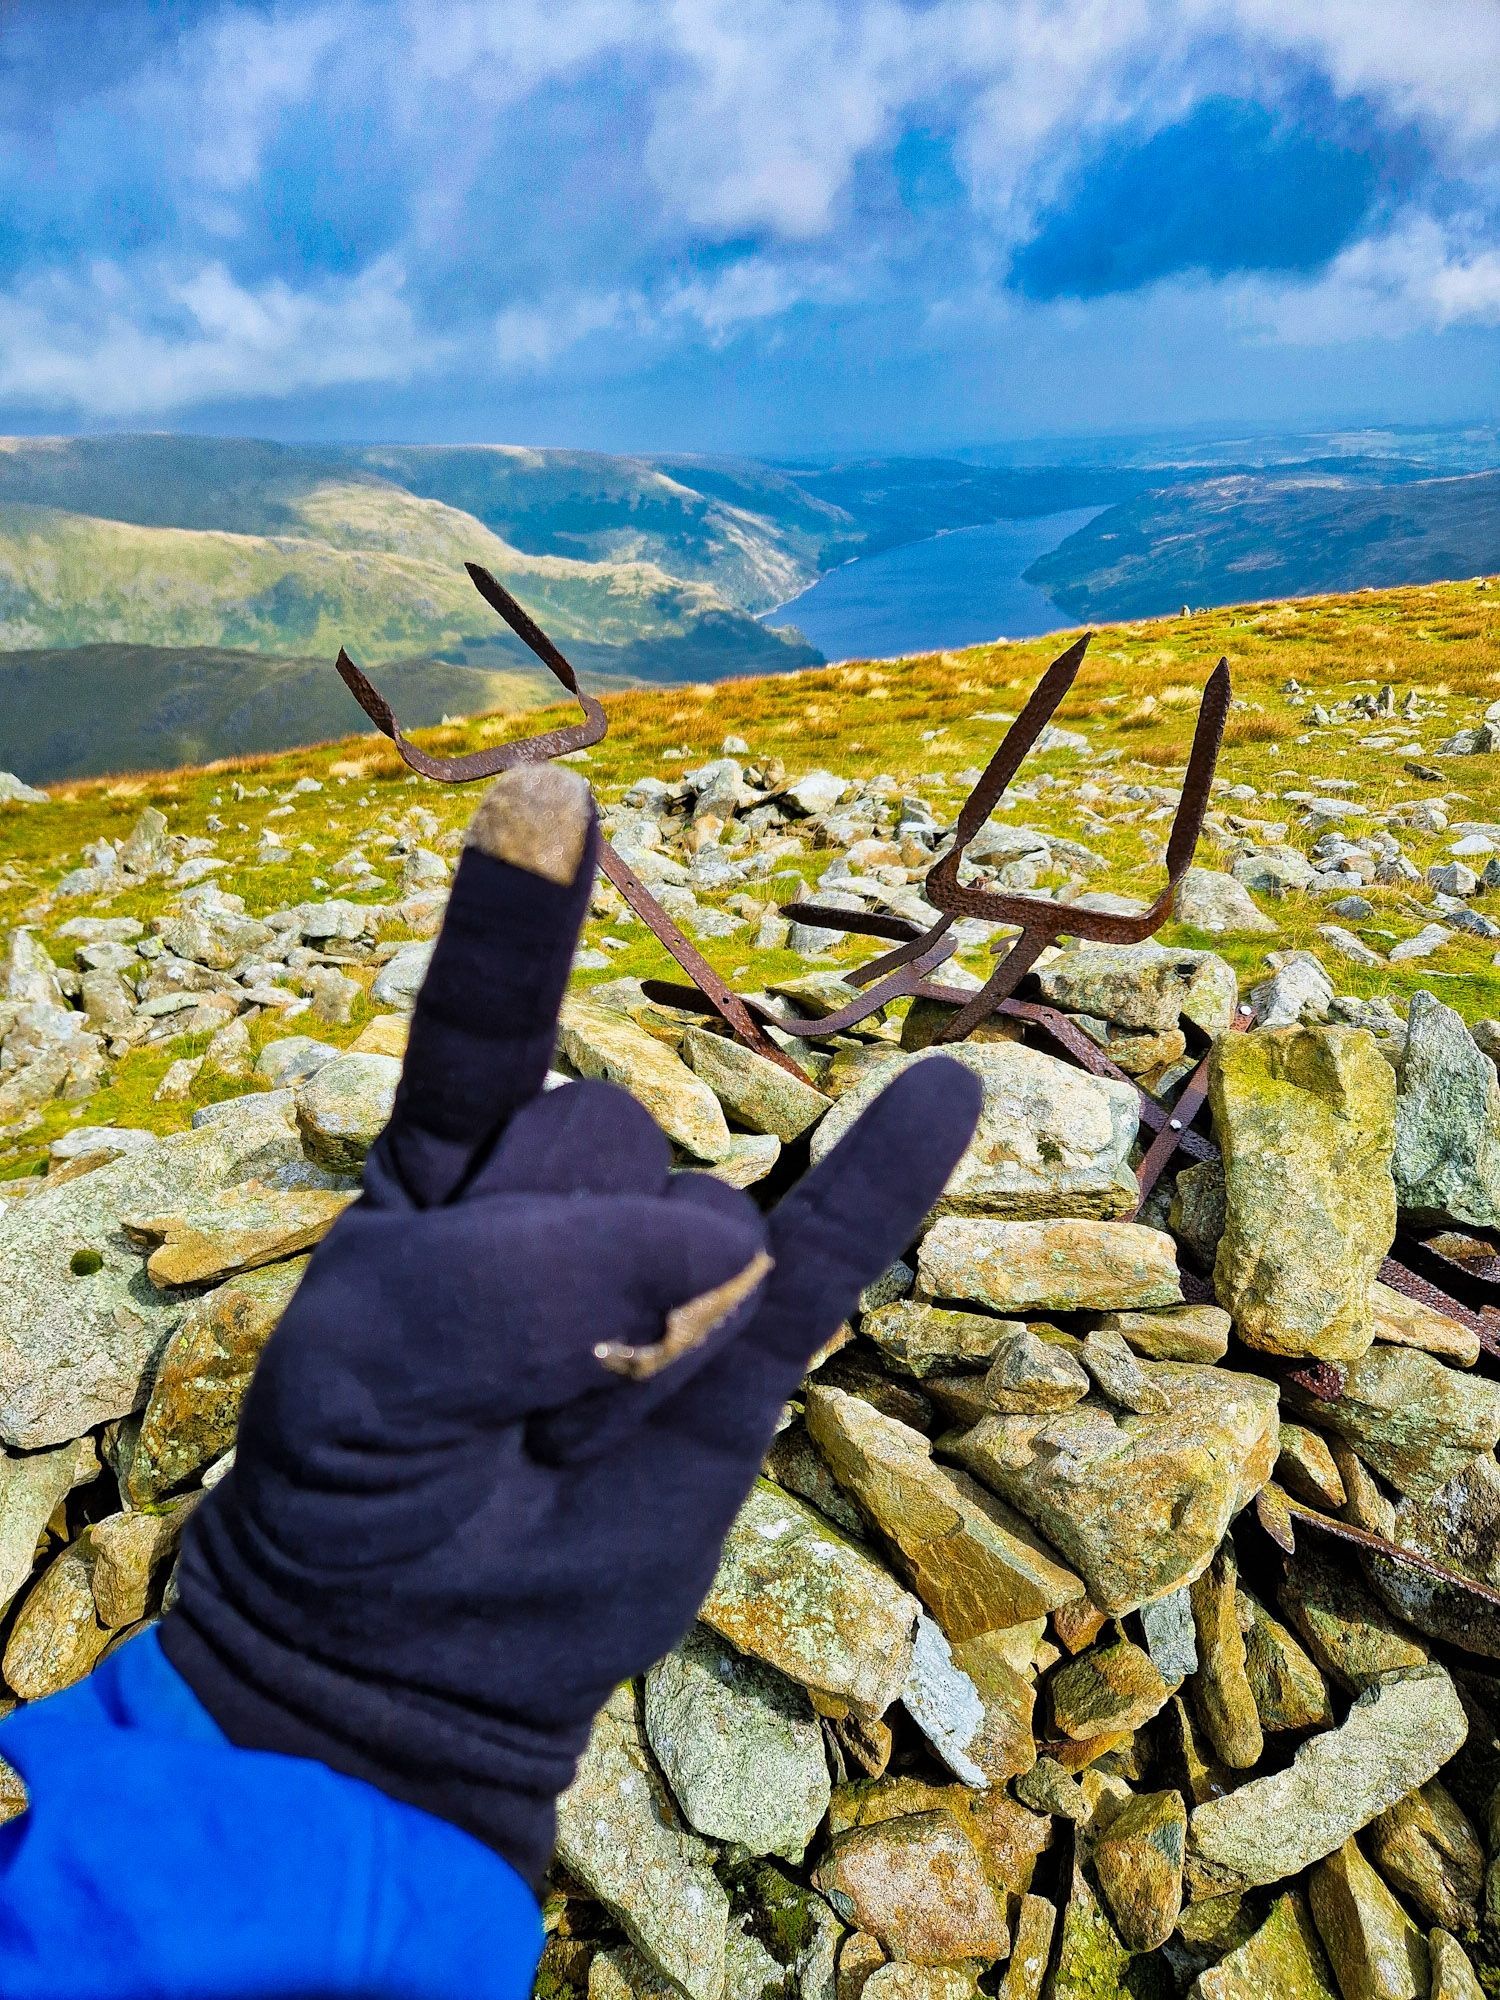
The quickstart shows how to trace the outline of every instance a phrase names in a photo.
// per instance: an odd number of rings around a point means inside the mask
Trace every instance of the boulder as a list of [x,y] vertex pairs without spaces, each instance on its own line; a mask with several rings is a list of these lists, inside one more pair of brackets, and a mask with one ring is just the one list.
[[883,1821],[836,1837],[813,1879],[841,1917],[877,1938],[894,1957],[917,1964],[946,1964],[1006,1956],[1010,1942],[1003,1901],[989,1881],[975,1845],[955,1816],[941,1809]]
[[886,1571],[811,1509],[763,1481],[752,1491],[729,1533],[715,1582],[699,1613],[702,1620],[741,1651],[763,1660],[817,1696],[848,1705],[856,1714],[878,1718],[900,1695],[909,1675],[919,1604]]
[[1308,1892],[1312,1914],[1344,2000],[1427,2000],[1430,1976],[1426,1942],[1351,1838],[1312,1871]]
[[1364,1352],[1373,1337],[1372,1285],[1395,1232],[1395,1197],[1390,1168],[1395,1097],[1390,1069],[1365,1031],[1332,1027],[1297,1027],[1226,1036],[1216,1044],[1210,1070],[1210,1100],[1223,1158],[1226,1213],[1213,1267],[1216,1293],[1246,1344],[1280,1355],[1345,1361]]
[[1190,1819],[1189,1878],[1195,1895],[1217,1895],[1284,1879],[1330,1855],[1410,1790],[1428,1781],[1465,1741],[1469,1723],[1450,1677],[1439,1665],[1429,1663],[1387,1675],[1359,1693],[1341,1725],[1305,1740],[1286,1769],[1250,1780],[1233,1792],[1197,1805]]
[[759,1661],[748,1658],[700,1626],[646,1675],[643,1719],[650,1746],[687,1821],[699,1833],[753,1855],[773,1854],[799,1861],[829,1806],[830,1784],[819,1722],[805,1691]]
[[978,1077],[984,1091],[978,1126],[935,1208],[934,1214],[1020,1218],[1062,1216],[1113,1217],[1133,1213],[1139,1194],[1128,1160],[1138,1125],[1138,1097],[1130,1085],[1093,1074],[1016,1042],[962,1043],[945,1048],[893,1054],[842,1095],[815,1131],[810,1149],[814,1163],[825,1156],[896,1075],[916,1064],[936,1058],[959,1062]]
[[1224,1359],[1232,1320],[1224,1309],[1210,1304],[1193,1304],[1154,1310],[1109,1312],[1101,1316],[1099,1330],[1120,1334],[1136,1354],[1155,1360],[1208,1363]]
[[143,1258],[122,1227],[122,1216],[190,1208],[211,1212],[233,1186],[303,1164],[295,1131],[285,1119],[228,1119],[169,1137],[148,1150],[131,1153],[54,1189],[43,1186],[25,1202],[0,1214],[0,1439],[13,1447],[31,1449],[67,1442],[95,1425],[126,1414],[145,1402],[153,1361],[182,1318],[188,1301],[157,1288],[147,1276]]
[[1341,2000],[1309,1911],[1300,1895],[1289,1892],[1278,1896],[1267,1916],[1249,1938],[1230,1952],[1220,1963],[1200,1973],[1190,1989],[1188,2000],[1273,2000]]
[[1380,1478],[1404,1495],[1427,1500],[1467,1467],[1476,1453],[1493,1453],[1500,1440],[1500,1383],[1455,1369],[1421,1350],[1381,1345],[1374,1346],[1347,1367],[1341,1394],[1323,1401],[1291,1383],[1286,1390],[1290,1413],[1305,1417],[1352,1446]]
[[1160,1711],[1171,1691],[1148,1653],[1127,1640],[1119,1639],[1092,1648],[1056,1672],[1049,1683],[1053,1717],[1058,1729],[1072,1741],[1087,1743],[1099,1737],[1132,1732]]
[[712,1089],[666,1046],[622,1015],[579,1001],[568,1001],[561,1014],[560,1051],[580,1076],[605,1079],[632,1091],[671,1140],[698,1159],[713,1163],[731,1151],[731,1138],[722,1108]]
[[1115,1617],[1177,1590],[1207,1568],[1231,1521],[1269,1478],[1278,1445],[1278,1396],[1274,1383],[1226,1369],[1161,1362],[1152,1377],[1166,1392],[1169,1407],[1156,1415],[1120,1414],[1092,1397],[1065,1412],[1042,1416],[994,1416],[944,1445],[947,1452],[1024,1515],[1081,1575],[1097,1608]]
[[146,1270],[152,1284],[162,1289],[213,1282],[306,1251],[322,1240],[344,1209],[356,1198],[354,1192],[323,1188],[281,1188],[253,1182],[225,1191],[214,1199],[191,1200],[179,1207],[123,1216],[120,1225],[126,1238],[137,1249],[147,1252]]
[[1181,1290],[1174,1243],[1166,1233],[1133,1223],[1086,1220],[1005,1221],[948,1215],[932,1225],[922,1243],[918,1263],[918,1293],[923,1299],[974,1302],[1002,1314],[1042,1310],[1130,1310],[1180,1302]]
[[295,1115],[307,1155],[334,1174],[359,1174],[369,1149],[389,1121],[402,1071],[401,1062],[390,1055],[345,1053],[317,1065],[296,1090]]
[[1189,867],[1179,884],[1174,901],[1173,916],[1177,922],[1211,933],[1270,933],[1277,929],[1276,924],[1259,910],[1243,882],[1228,874],[1201,867]]
[[1397,1802],[1371,1824],[1366,1833],[1367,1848],[1382,1876],[1429,1923],[1467,1934],[1477,1925],[1485,1878],[1485,1850],[1473,1825],[1446,1787],[1434,1779]]
[[577,1881],[612,1913],[645,1961],[690,2000],[723,2000],[729,1903],[711,1867],[713,1849],[683,1827],[652,1761],[638,1715],[636,1691],[628,1685],[617,1690],[600,1713],[572,1784],[558,1802],[557,1856]]
[[1134,1953],[1154,1951],[1171,1935],[1181,1910],[1187,1814],[1180,1792],[1166,1790],[1129,1797],[1116,1810],[1098,1815],[1102,1823],[1090,1845],[1090,1857],[1115,1928],[1123,1944]]
[[1476,1046],[1459,1014],[1424,990],[1413,995],[1408,1011],[1406,1042],[1398,1064],[1393,1172],[1399,1204],[1416,1222],[1427,1224],[1453,1223],[1488,1229],[1500,1223],[1500,1084],[1494,1063]]
[[710,1086],[726,1113],[749,1132],[770,1135],[789,1145],[818,1123],[832,1103],[824,1094],[738,1042],[693,1026],[682,1037],[679,1053],[692,1071]]
[[0,1611],[4,1610],[29,1579],[43,1535],[58,1506],[74,1488],[96,1477],[100,1462],[92,1439],[85,1437],[53,1449],[20,1454],[0,1450]]
[[233,1444],[241,1404],[260,1354],[290,1301],[308,1264],[304,1257],[246,1272],[192,1302],[157,1363],[139,1431],[129,1456],[124,1492],[132,1506],[146,1506],[185,1484]]
[[433,949],[432,941],[410,943],[400,948],[376,974],[370,989],[371,1000],[378,1007],[408,1016],[414,1009],[416,998],[427,972]]
[[807,1393],[805,1422],[838,1480],[877,1525],[906,1577],[950,1639],[956,1641],[1040,1616],[1084,1593],[1078,1578],[1055,1560],[1021,1519],[962,1474],[935,1463],[927,1439],[858,1397],[816,1384]]
[[986,1367],[1006,1339],[1023,1329],[1022,1323],[983,1314],[942,1309],[917,1300],[899,1299],[864,1312],[859,1329],[898,1370],[916,1377]]
[[1219,1760],[1231,1770],[1249,1769],[1260,1761],[1264,1747],[1262,1729],[1246,1667],[1245,1637],[1241,1627],[1233,1544],[1226,1540],[1206,1570],[1193,1582],[1190,1593],[1199,1669],[1191,1684],[1195,1712]]
[[1230,965],[1211,952],[1168,948],[1150,940],[1133,946],[1087,945],[1063,951],[1034,971],[1043,999],[1072,1013],[1088,1015],[1129,1028],[1162,1033],[1176,1028],[1184,1021],[1213,1036],[1227,1029],[1238,1001],[1237,979]]

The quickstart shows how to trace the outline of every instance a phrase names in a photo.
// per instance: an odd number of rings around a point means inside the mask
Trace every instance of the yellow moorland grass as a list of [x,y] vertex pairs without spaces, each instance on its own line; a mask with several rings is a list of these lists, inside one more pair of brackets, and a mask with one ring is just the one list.
[[[1258,604],[1099,628],[1058,725],[1087,733],[1091,750],[1035,753],[1009,795],[1008,820],[1068,835],[1108,863],[1095,885],[1153,894],[1201,686],[1221,654],[1229,657],[1235,688],[1212,823],[1197,857],[1205,866],[1227,866],[1237,837],[1231,814],[1263,845],[1283,826],[1294,845],[1308,844],[1296,794],[1326,788],[1375,812],[1443,797],[1448,829],[1401,832],[1404,849],[1421,869],[1447,860],[1461,824],[1500,825],[1500,755],[1431,760],[1435,745],[1500,699],[1500,579]],[[56,899],[54,886],[94,839],[122,837],[147,805],[162,809],[176,833],[212,837],[227,866],[217,879],[259,911],[349,890],[329,869],[350,847],[363,847],[388,884],[357,899],[389,900],[400,864],[383,866],[382,840],[414,805],[431,810],[441,835],[463,825],[476,794],[416,781],[382,739],[368,733],[289,752],[227,759],[207,767],[55,785],[49,806],[0,807],[0,929],[31,922],[65,964],[71,950],[55,928],[89,904]],[[1046,665],[1073,635],[715,684],[660,686],[606,696],[611,732],[582,765],[607,806],[642,774],[669,776],[719,753],[727,735],[747,741],[752,759],[781,757],[792,774],[821,766],[853,779],[886,773],[950,814]],[[1496,943],[1458,934],[1430,959],[1366,968],[1340,956],[1318,929],[1331,920],[1326,903],[1295,895],[1269,904],[1280,934],[1209,939],[1176,925],[1166,939],[1215,946],[1250,983],[1271,949],[1316,948],[1342,991],[1404,998],[1424,984],[1472,1018],[1500,1013]],[[0,1152],[0,1175],[30,1170],[52,1135],[79,1117],[168,1127],[186,1122],[193,1105],[155,1105],[152,1094],[168,1061],[187,1050],[179,1044],[127,1058],[91,1104],[53,1107],[42,1124]],[[570,719],[564,706],[484,716],[418,734],[425,748],[454,755]],[[1369,889],[1370,917],[1336,920],[1382,953],[1426,924],[1430,890]],[[615,914],[591,921],[588,942],[605,948],[609,968],[579,978],[673,973],[653,939]],[[754,951],[749,930],[706,947],[728,976],[750,987],[802,965],[791,953]],[[1314,712],[1386,683],[1419,697],[1416,717],[1318,724]],[[785,902],[820,874],[829,857],[812,853],[755,895]],[[109,912],[150,918],[168,894],[156,880],[116,895]],[[263,863],[255,849],[267,811],[294,805],[273,823],[289,844],[285,855]],[[324,789],[292,800],[282,797],[299,777],[315,777]],[[256,1043],[287,1030],[265,1017],[252,1030]],[[851,942],[829,962],[856,962],[870,947]],[[1355,814],[1340,827],[1357,835],[1370,821]],[[1117,795],[1129,786],[1157,789],[1133,801]],[[1226,788],[1246,786],[1255,798],[1226,798]],[[358,1030],[350,1029],[317,1031],[341,1042]]]

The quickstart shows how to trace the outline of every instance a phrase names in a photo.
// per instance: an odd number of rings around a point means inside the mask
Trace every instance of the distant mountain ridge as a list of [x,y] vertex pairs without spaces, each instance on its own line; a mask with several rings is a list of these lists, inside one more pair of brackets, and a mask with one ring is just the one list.
[[413,723],[500,703],[523,706],[551,690],[519,644],[475,596],[461,566],[476,559],[497,573],[588,675],[617,685],[770,673],[822,659],[794,627],[768,628],[760,618],[842,562],[956,528],[1089,506],[1106,510],[1027,572],[1070,617],[1157,616],[1185,600],[1205,604],[1500,570],[1500,472],[1432,476],[1500,454],[1500,440],[1473,426],[1459,437],[1359,433],[1295,440],[1101,450],[1068,462],[989,464],[942,458],[866,458],[827,464],[665,455],[653,458],[514,446],[303,445],[168,435],[0,439],[0,764],[39,779],[290,746],[344,726],[343,693],[328,667],[340,644],[400,684]]

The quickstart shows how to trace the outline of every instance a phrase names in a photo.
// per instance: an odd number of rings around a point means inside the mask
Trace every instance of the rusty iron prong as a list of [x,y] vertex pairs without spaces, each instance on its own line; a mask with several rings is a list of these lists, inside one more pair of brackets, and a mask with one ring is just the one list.
[[455,758],[438,758],[408,742],[390,705],[342,648],[334,665],[368,719],[391,741],[406,764],[421,775],[443,783],[468,783],[495,776],[522,763],[543,761],[594,745],[604,738],[609,723],[600,703],[580,687],[572,665],[488,571],[474,563],[464,565],[476,589],[572,696],[583,710],[584,722]]
[[600,869],[692,981],[712,1011],[717,1013],[747,1047],[805,1083],[808,1079],[799,1065],[765,1032],[741,996],[734,992],[689,940],[608,841],[601,841]]
[[[1013,991],[1044,949],[1064,934],[1102,943],[1135,943],[1149,936],[1170,916],[1178,885],[1194,853],[1204,818],[1230,697],[1228,663],[1221,658],[1204,689],[1183,787],[1166,854],[1168,879],[1164,889],[1146,911],[1131,916],[1078,908],[1038,896],[1000,893],[959,883],[958,872],[965,847],[980,823],[967,824],[976,809],[993,810],[1000,794],[987,782],[975,790],[960,816],[961,839],[929,870],[923,890],[930,902],[945,914],[1020,925],[1021,934],[984,988],[940,1030],[937,1042],[959,1040]],[[1013,760],[1002,759],[1034,707],[1029,702],[990,769],[1016,768],[1031,742],[1020,743]]]
[[1277,1499],[1280,1508],[1290,1520],[1391,1563],[1410,1568],[1466,1595],[1495,1606],[1500,1606],[1500,1591],[1465,1574],[1378,1534],[1325,1514],[1288,1495],[1278,1488]]
[[910,996],[926,974],[951,957],[957,943],[945,933],[934,936],[921,954],[883,981],[869,987],[843,1007],[815,1020],[787,1018],[756,1000],[746,1003],[760,1020],[784,1033],[803,1039],[838,1034],[852,1028],[894,1000]]
[[924,930],[909,920],[881,913],[841,910],[817,904],[795,902],[782,906],[782,914],[796,921],[840,930],[852,935],[870,935],[896,940],[896,948],[844,975],[850,984],[858,986],[868,985],[918,958],[936,939],[951,930],[953,920],[946,918]]
[[1093,633],[1085,632],[1047,668],[960,809],[954,831],[955,849],[960,852],[989,817],[1007,787],[1076,678]]
[[[1192,1071],[1156,1132],[1136,1171],[1140,1203],[1150,1193],[1187,1137],[1189,1127],[1208,1098],[1210,1065],[1213,1053],[1210,1048]],[[1251,1018],[1248,1008],[1237,1008],[1231,1019],[1230,1032],[1242,1032],[1250,1026]]]

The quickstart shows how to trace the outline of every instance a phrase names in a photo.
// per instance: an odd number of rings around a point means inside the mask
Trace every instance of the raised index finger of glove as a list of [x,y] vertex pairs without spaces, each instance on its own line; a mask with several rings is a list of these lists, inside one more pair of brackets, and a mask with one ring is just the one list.
[[860,1291],[903,1253],[935,1203],[975,1130],[982,1093],[975,1074],[948,1057],[922,1058],[889,1085],[828,1154],[781,1203],[770,1220],[770,1246],[776,1269],[750,1336],[764,1351],[794,1362],[808,1358],[854,1308]]
[[418,1207],[435,1206],[458,1193],[516,1110],[539,1093],[554,1049],[557,1018],[593,883],[598,837],[589,787],[575,774],[551,765],[522,765],[506,773],[490,788],[476,813],[412,1022],[403,1074],[390,1123],[378,1144],[383,1159]]

